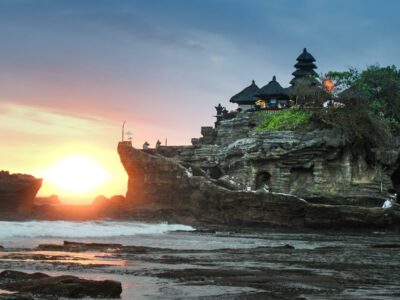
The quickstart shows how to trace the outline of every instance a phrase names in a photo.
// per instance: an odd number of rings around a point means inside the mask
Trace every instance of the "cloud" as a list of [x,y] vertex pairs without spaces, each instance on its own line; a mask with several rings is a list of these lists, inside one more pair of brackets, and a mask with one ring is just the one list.
[[16,135],[20,134],[26,137],[31,134],[34,135],[41,135],[66,138],[69,137],[84,137],[91,133],[96,133],[99,131],[109,131],[116,126],[97,117],[74,114],[54,109],[47,109],[25,105],[9,103],[0,103],[0,109],[2,112],[0,116],[0,132],[15,132]]

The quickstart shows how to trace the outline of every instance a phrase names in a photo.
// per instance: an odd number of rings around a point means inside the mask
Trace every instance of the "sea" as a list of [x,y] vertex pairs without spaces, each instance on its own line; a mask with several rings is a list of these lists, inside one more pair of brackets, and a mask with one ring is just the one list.
[[[297,249],[309,249],[326,246],[336,246],[342,242],[336,238],[321,238],[321,234],[311,232],[307,234],[308,238],[304,240],[305,233],[272,231],[258,231],[242,233],[223,231],[210,234],[198,234],[195,227],[181,224],[155,223],[106,221],[88,221],[82,222],[60,221],[26,221],[22,222],[6,221],[0,221],[0,245],[7,248],[31,248],[41,244],[59,244],[66,240],[82,242],[107,243],[119,243],[125,246],[138,246],[162,248],[204,250],[213,249],[267,247],[278,247],[286,244],[290,244]],[[260,236],[269,233],[269,238],[263,238]]]
[[[123,287],[122,300],[176,299],[242,299],[242,295],[259,294],[259,289],[244,286],[208,284],[207,286],[191,282],[183,282],[157,276],[157,272],[195,268],[200,270],[204,268],[242,270],[287,270],[295,272],[299,270],[309,270],[319,275],[333,274],[339,278],[351,276],[352,264],[365,265],[374,270],[388,266],[394,270],[400,270],[400,262],[396,245],[400,245],[400,234],[382,231],[366,232],[352,232],[265,230],[197,231],[194,227],[182,224],[133,222],[104,220],[79,222],[63,221],[0,221],[0,244],[6,251],[0,251],[0,270],[11,269],[27,272],[42,272],[52,275],[70,274],[89,279],[103,280],[107,279],[120,281]],[[62,244],[65,240],[77,242],[94,243],[117,243],[126,246],[177,249],[169,254],[155,253],[141,255],[128,253],[96,252],[81,253],[40,251],[34,248],[40,244]],[[365,283],[364,290],[342,289],[340,299],[397,299],[390,296],[400,283],[392,274],[389,280],[382,277],[382,288],[377,292],[374,285]],[[265,249],[283,248],[279,256],[274,251],[253,257],[243,251],[254,249]],[[311,289],[307,299],[338,299],[319,294],[308,286],[305,290]],[[371,250],[373,245],[394,245],[395,249]],[[360,275],[360,280],[371,275],[370,268]],[[342,268],[347,263],[351,270],[337,271],[338,267]],[[296,250],[291,255],[285,247],[289,246]],[[379,276],[387,272],[383,269]],[[235,256],[236,249],[239,254]]]

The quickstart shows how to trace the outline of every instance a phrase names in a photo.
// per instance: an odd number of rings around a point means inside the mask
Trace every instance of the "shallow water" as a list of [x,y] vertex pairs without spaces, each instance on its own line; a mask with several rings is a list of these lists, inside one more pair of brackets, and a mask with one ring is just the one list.
[[[111,279],[120,281],[123,285],[122,300],[173,299],[249,299],[253,295],[271,292],[276,299],[290,299],[295,296],[304,295],[311,299],[397,299],[400,294],[400,262],[399,249],[376,249],[371,246],[382,244],[400,244],[400,234],[380,232],[351,233],[308,231],[310,232],[254,231],[206,233],[195,232],[193,227],[176,224],[151,224],[136,222],[115,222],[111,221],[91,222],[32,221],[28,222],[0,222],[0,244],[6,248],[4,252],[0,252],[0,270],[11,269],[29,272],[41,271],[53,275],[69,274],[91,279]],[[40,251],[32,249],[39,244],[62,244],[62,240],[103,243],[118,243],[127,246],[138,246],[173,249],[160,251],[154,249],[146,253],[136,253],[129,250],[118,251],[109,249],[80,252],[56,251]],[[195,277],[203,271],[222,271],[221,275],[203,275]],[[195,270],[188,274],[176,277],[174,273]],[[265,280],[258,282],[257,276],[267,274]],[[289,244],[295,249],[279,248]],[[172,272],[170,276],[164,276],[166,272]],[[249,281],[241,282],[247,276]],[[247,272],[245,277],[241,272]],[[257,275],[252,279],[253,273]]]
[[76,237],[80,238],[89,237],[100,237],[130,236],[152,234],[161,234],[173,231],[194,231],[195,229],[190,226],[177,224],[159,223],[128,222],[110,221],[88,221],[82,222],[60,221],[27,221],[23,222],[5,221],[0,221],[0,240],[3,239],[17,237],[33,238],[42,237]]

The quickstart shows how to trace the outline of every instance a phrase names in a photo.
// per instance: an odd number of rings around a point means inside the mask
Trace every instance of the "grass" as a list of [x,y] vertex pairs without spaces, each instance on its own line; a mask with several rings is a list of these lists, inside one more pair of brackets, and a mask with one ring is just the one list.
[[269,114],[271,113],[260,112],[259,117],[259,122],[255,130],[257,132],[269,131],[290,130],[303,129],[307,128],[310,123],[310,119],[312,115],[312,112],[307,110],[301,109],[291,108],[289,109],[285,109],[281,111],[275,113]]

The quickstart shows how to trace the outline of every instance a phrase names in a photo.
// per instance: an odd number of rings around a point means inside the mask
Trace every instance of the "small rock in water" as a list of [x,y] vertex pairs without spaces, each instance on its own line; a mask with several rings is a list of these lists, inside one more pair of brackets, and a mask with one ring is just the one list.
[[55,251],[63,251],[82,252],[91,250],[95,250],[118,249],[123,247],[123,245],[121,244],[109,243],[85,243],[68,241],[64,241],[62,245],[54,244],[39,244],[36,248],[36,250]]
[[[20,292],[27,292],[40,296],[51,296],[73,298],[83,298],[87,297],[96,298],[119,298],[122,291],[121,283],[116,281],[107,280],[101,281],[81,279],[80,277],[65,275],[67,276],[58,276],[52,277],[43,273],[35,273],[31,274],[12,270],[7,270],[0,273],[0,288],[9,289]],[[14,298],[17,299],[25,299],[23,298]]]
[[277,248],[288,249],[295,249],[295,247],[289,244],[286,244]]

